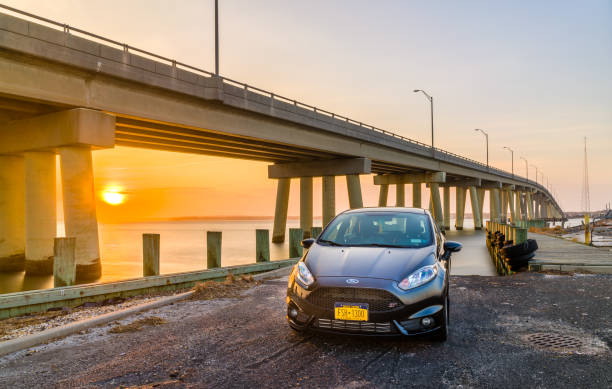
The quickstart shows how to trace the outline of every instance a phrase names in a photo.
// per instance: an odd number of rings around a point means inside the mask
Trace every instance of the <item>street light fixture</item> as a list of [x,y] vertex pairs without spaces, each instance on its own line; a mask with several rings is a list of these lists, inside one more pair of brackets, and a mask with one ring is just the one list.
[[415,93],[422,92],[427,99],[428,99],[430,103],[431,119],[431,140],[432,154],[435,159],[434,133],[434,124],[433,103],[433,97],[423,90],[419,89],[415,89],[413,92]]
[[486,139],[486,155],[487,165],[487,169],[489,169],[489,148],[488,133],[481,129],[475,129],[475,131],[479,131],[485,135]]
[[514,178],[514,159],[513,155],[514,151],[510,148],[505,146],[503,148],[511,152],[512,160],[512,175]]
[[528,182],[528,161],[523,157],[521,157],[519,158],[525,161],[526,173],[526,179]]

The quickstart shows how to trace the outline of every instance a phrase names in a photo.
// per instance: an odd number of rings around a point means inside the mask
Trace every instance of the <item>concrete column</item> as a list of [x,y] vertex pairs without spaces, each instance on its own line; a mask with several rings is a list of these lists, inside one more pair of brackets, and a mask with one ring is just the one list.
[[399,207],[405,207],[405,184],[403,183],[399,183],[397,184],[396,185],[396,206]]
[[527,208],[528,216],[529,220],[533,220],[534,218],[534,210],[533,203],[530,192],[527,192],[525,196],[526,196]]
[[528,220],[528,216],[526,202],[525,195],[523,194],[521,194],[520,199],[521,212],[522,216],[522,220]]
[[27,274],[40,275],[49,275],[53,273],[53,261],[54,239],[56,235],[56,176],[55,171],[56,167],[55,154],[51,152],[25,152],[25,268]]
[[412,202],[413,200],[412,206],[415,208],[422,208],[421,195],[421,183],[413,183],[412,186]]
[[477,188],[477,194],[478,200],[479,212],[481,219],[481,228],[484,218],[484,212],[483,214],[484,207],[485,189],[481,188]]
[[378,206],[381,207],[385,207],[387,206],[389,185],[387,184],[381,184],[380,187],[379,197]]
[[304,232],[304,238],[309,238],[311,233],[311,229],[313,225],[313,177],[300,177],[300,227]]
[[542,206],[541,204],[542,210],[542,218],[546,219],[550,217],[549,212],[548,205],[546,201],[543,201]]
[[464,187],[456,187],[456,213],[455,230],[462,230],[464,221],[466,188]]
[[539,196],[536,196],[535,203],[535,218],[540,220],[541,216],[540,201]]
[[272,241],[274,243],[281,243],[285,241],[285,235],[289,200],[290,186],[290,178],[278,178],[275,212]]
[[437,224],[442,228],[444,223],[443,216],[442,207],[439,189],[439,183],[430,183],[431,201],[432,207],[433,205],[433,210],[434,218]]
[[362,195],[361,191],[359,175],[355,174],[347,175],[346,176],[348,193],[349,197],[349,205],[351,209],[359,208],[363,207]]
[[514,202],[514,191],[508,191],[507,193],[507,197],[508,203],[510,210],[510,219],[512,223],[516,222],[517,218],[516,217]]
[[336,211],[335,208],[335,176],[322,176],[322,223],[325,227],[335,216]]
[[501,202],[500,189],[493,189],[494,200],[495,208],[495,216],[498,221],[498,223],[501,218]]
[[101,266],[99,248],[98,230],[91,149],[90,147],[74,147],[59,147],[60,158],[65,226],[67,236],[76,238],[75,254],[76,258],[76,276],[77,282],[95,280],[101,276]]
[[24,220],[25,209],[24,200],[25,196],[24,163],[24,158],[19,156],[0,156],[0,272],[5,271],[20,271],[24,269],[25,263],[25,218]]
[[522,220],[521,203],[520,198],[521,196],[519,191],[515,191],[514,194],[514,199],[515,207],[514,205],[515,211],[516,221]]
[[506,222],[508,219],[508,205],[509,191],[507,190],[502,190],[501,195],[501,214],[502,222]]
[[443,214],[443,226],[445,230],[450,230],[450,187],[448,186],[444,186],[443,189],[444,204],[443,207],[444,207]]
[[482,224],[482,220],[481,207],[479,203],[480,196],[478,195],[477,188],[473,186],[469,187],[470,192],[470,196],[472,212],[474,223],[475,229],[478,230],[482,229],[483,225]]

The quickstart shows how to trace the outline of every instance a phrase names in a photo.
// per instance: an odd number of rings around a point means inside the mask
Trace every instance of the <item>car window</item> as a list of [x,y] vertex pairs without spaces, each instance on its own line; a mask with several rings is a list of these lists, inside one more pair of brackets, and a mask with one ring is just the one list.
[[335,218],[325,230],[319,239],[324,244],[339,244],[349,246],[377,246],[400,247],[424,247],[433,243],[433,234],[430,220],[426,214],[403,212],[360,212],[343,214]]

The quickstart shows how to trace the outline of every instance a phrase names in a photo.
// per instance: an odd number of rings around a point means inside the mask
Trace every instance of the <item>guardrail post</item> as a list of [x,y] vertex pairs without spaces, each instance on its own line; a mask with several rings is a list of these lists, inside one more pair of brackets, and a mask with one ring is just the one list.
[[75,254],[76,238],[54,238],[54,260],[53,265],[54,283],[54,287],[57,287],[74,285],[76,277],[76,263]]
[[301,241],[303,238],[303,230],[300,228],[289,228],[289,258],[296,258],[302,256],[302,252]]
[[270,255],[269,234],[269,230],[265,229],[256,229],[256,262],[266,262],[270,261]]
[[143,234],[143,277],[151,276],[155,276],[160,274],[160,234]]
[[222,236],[222,232],[207,231],[207,267],[208,269],[221,267],[221,252]]
[[515,233],[515,240],[514,244],[519,244],[525,242],[527,238],[527,229],[525,228],[516,228]]

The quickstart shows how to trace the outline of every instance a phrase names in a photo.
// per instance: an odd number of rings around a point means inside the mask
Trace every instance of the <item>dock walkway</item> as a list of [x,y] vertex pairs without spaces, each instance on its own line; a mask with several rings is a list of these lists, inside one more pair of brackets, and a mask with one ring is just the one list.
[[592,247],[558,238],[536,233],[529,233],[528,237],[537,241],[539,247],[534,258],[531,262],[536,265],[541,266],[542,269],[553,269],[564,270],[581,269],[599,273],[612,273],[612,248]]

